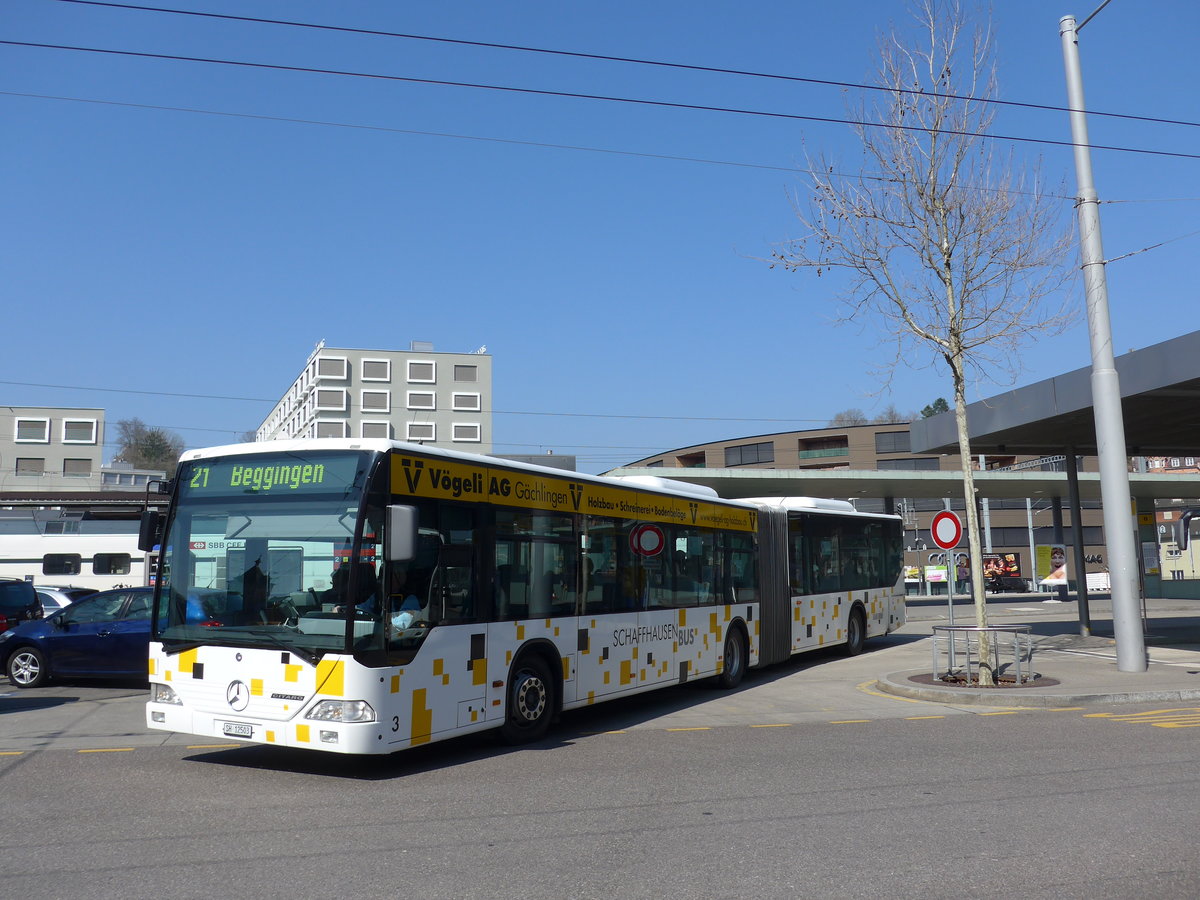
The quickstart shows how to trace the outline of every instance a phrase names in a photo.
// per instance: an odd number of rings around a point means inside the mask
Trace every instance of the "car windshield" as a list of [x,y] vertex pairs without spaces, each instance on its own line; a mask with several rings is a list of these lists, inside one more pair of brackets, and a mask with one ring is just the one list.
[[[162,574],[166,613],[157,622],[157,636],[168,645],[207,644],[282,647],[313,657],[345,649],[347,628],[364,640],[380,628],[377,621],[355,621],[354,604],[374,594],[380,525],[370,521],[357,560],[352,557],[362,497],[362,479],[356,478],[334,496],[321,492],[267,493],[261,490],[214,496],[203,491],[182,491],[166,539]],[[180,476],[187,483],[199,483],[201,476],[183,466]],[[211,467],[207,477],[213,478],[218,467]],[[353,454],[355,466],[363,454]]]

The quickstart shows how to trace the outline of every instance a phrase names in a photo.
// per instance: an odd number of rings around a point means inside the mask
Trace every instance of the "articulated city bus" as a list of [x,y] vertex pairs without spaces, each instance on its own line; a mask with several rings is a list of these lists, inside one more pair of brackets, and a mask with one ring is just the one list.
[[390,441],[320,439],[237,445],[184,453],[165,522],[148,513],[140,542],[162,545],[159,604],[150,649],[148,727],[242,741],[352,753],[386,753],[489,728],[513,743],[541,738],[556,713],[647,690],[704,679],[735,687],[749,667],[776,663],[800,651],[839,644],[856,654],[867,638],[894,630],[904,622],[900,518],[858,513],[845,502],[802,499],[726,501],[707,488],[656,478],[608,479]]

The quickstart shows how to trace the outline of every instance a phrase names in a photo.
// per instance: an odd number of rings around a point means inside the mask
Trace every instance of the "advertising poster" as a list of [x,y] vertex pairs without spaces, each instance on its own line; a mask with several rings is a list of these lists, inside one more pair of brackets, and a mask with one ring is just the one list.
[[983,570],[985,578],[1003,577],[1022,578],[1020,553],[1007,553],[1005,554],[983,554]]
[[946,566],[931,566],[925,566],[925,580],[930,583],[945,583],[947,580],[947,570]]
[[1039,545],[1035,546],[1036,558],[1036,577],[1039,584],[1050,586],[1067,585],[1067,570],[1065,546],[1058,544],[1053,545]]

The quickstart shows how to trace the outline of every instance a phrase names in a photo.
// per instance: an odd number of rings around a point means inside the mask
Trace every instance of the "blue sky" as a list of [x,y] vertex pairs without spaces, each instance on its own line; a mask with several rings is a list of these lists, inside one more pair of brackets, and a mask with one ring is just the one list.
[[[760,260],[798,230],[788,198],[807,150],[856,163],[856,143],[845,125],[373,79],[0,45],[0,166],[4,183],[0,238],[0,281],[5,319],[3,404],[104,407],[110,423],[132,416],[177,431],[190,447],[224,443],[258,425],[321,339],[331,346],[404,349],[415,339],[449,352],[487,347],[494,359],[495,452],[572,452],[589,472],[696,442],[822,425],[844,408],[914,410],[951,391],[944,368],[901,369],[884,394],[872,366],[879,336],[869,328],[835,327],[830,281],[770,269]],[[163,0],[168,7],[861,83],[871,79],[879,30],[906,17],[902,0],[825,3],[607,2],[419,3],[238,0]],[[838,118],[858,96],[853,90],[566,57],[35,0],[6,0],[0,7],[0,39],[245,61]],[[1115,349],[1120,353],[1200,328],[1193,262],[1200,242],[1200,159],[1096,150],[1093,159],[1108,258],[1167,243],[1107,266]],[[1198,122],[1200,3],[1114,0],[1080,34],[1088,109]],[[1066,104],[1058,19],[1099,6],[1001,0],[994,10],[1001,98],[1057,106]],[[1197,127],[1092,117],[1093,144],[1200,154]],[[1083,318],[1068,333],[1029,344],[1022,384],[1089,364],[1088,332]],[[1065,112],[1005,109],[997,115],[995,132],[1060,142],[1071,137]],[[1076,187],[1069,147],[1025,143],[1016,150],[1070,196]],[[972,400],[998,392],[996,385],[977,384]]]

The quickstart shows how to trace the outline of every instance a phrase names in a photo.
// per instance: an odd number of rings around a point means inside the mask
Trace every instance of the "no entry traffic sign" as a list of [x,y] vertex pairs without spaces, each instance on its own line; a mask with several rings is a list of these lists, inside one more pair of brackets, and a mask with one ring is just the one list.
[[963,530],[961,522],[957,515],[950,511],[943,510],[934,515],[931,526],[931,535],[934,542],[940,549],[949,550],[955,548],[961,540]]

